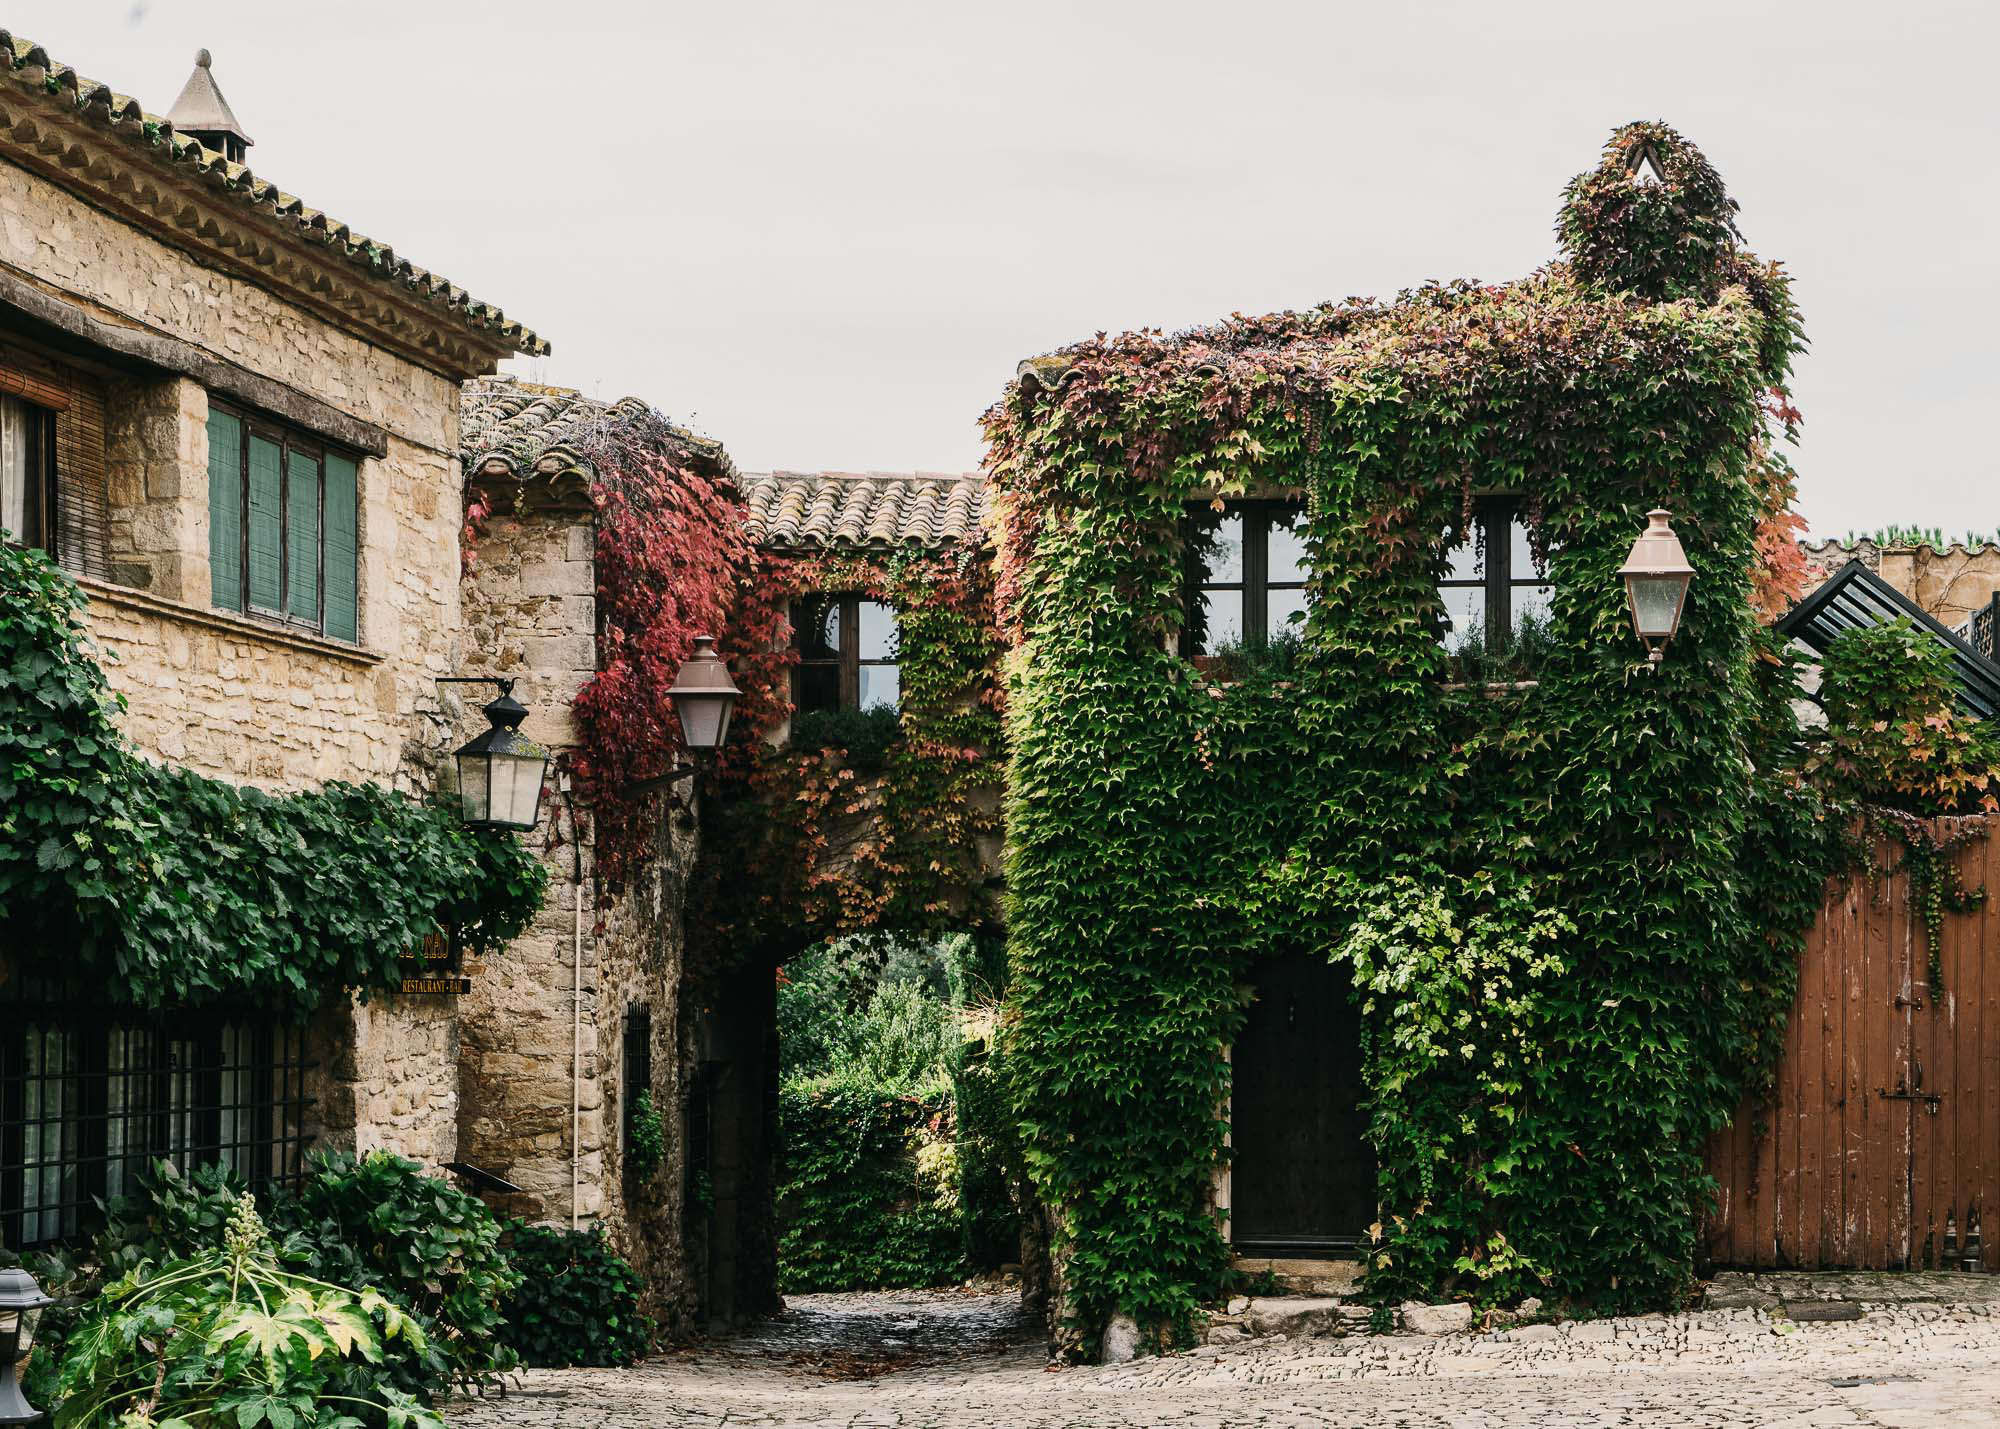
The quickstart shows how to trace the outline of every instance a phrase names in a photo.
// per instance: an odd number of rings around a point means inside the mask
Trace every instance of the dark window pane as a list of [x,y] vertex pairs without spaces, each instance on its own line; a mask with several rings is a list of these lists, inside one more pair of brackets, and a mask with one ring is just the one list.
[[863,661],[895,659],[896,653],[896,622],[892,608],[879,602],[863,599],[858,602],[858,658]]
[[1517,516],[1509,521],[1509,531],[1511,562],[1510,576],[1517,581],[1541,572],[1531,550],[1525,525]]
[[799,712],[838,709],[840,701],[840,673],[837,665],[800,665],[793,671],[794,702]]
[[0,396],[0,526],[14,543],[33,546],[45,545],[43,512],[46,465],[42,436],[45,423],[40,409],[13,397]]
[[833,598],[813,597],[798,602],[793,610],[794,645],[803,660],[836,659],[840,652],[839,602]]
[[1267,541],[1267,581],[1276,585],[1302,583],[1308,579],[1310,573],[1305,543],[1305,518],[1302,510],[1280,507],[1272,509]]
[[897,707],[899,700],[899,667],[893,664],[864,664],[859,667],[859,707],[864,710],[878,706]]

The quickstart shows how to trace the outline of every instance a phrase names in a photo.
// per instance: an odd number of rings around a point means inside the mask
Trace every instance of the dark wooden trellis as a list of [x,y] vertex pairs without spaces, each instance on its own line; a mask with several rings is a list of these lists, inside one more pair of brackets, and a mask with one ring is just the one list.
[[[1788,1024],[1774,1095],[1768,1102],[1749,1102],[1710,1148],[1710,1165],[1721,1189],[1705,1241],[1715,1264],[1747,1267],[2000,1269],[2000,1224],[1986,1224],[2000,1208],[2000,820],[1993,820],[1994,836],[1966,843],[1953,858],[1967,886],[1991,889],[1988,905],[1970,914],[1947,914],[1941,934],[1941,987],[1933,988],[1925,930],[1909,906],[1907,878],[1898,873],[1871,884],[1861,875],[1832,887],[1801,956],[1799,993]],[[1963,821],[1940,820],[1936,832]]]

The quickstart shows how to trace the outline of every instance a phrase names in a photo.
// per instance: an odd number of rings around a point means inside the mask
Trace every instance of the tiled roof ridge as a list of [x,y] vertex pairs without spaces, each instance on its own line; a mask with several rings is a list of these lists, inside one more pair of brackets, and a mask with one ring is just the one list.
[[738,484],[747,503],[749,528],[760,543],[773,548],[859,549],[883,550],[909,544],[930,548],[985,543],[988,486],[981,472],[796,472],[779,470],[741,473]]
[[1976,547],[1969,546],[1961,539],[1954,539],[1941,546],[1927,540],[1910,543],[1895,542],[1884,543],[1866,535],[1851,540],[1841,537],[1830,537],[1819,540],[1803,539],[1797,543],[1808,556],[1822,556],[1832,553],[1847,553],[1859,555],[1878,555],[1882,553],[1927,551],[1936,556],[1975,556],[2000,547],[2000,541],[1982,543]]
[[219,153],[182,134],[165,118],[146,112],[137,101],[52,60],[44,48],[0,26],[0,63],[15,84],[69,97],[76,109],[98,126],[158,152],[162,159],[209,181],[214,188],[276,218],[292,220],[287,226],[300,240],[336,251],[383,283],[394,284],[428,304],[446,310],[472,328],[498,336],[519,353],[546,356],[550,344],[495,306],[472,298],[465,290],[395,254],[393,248],[357,233]]

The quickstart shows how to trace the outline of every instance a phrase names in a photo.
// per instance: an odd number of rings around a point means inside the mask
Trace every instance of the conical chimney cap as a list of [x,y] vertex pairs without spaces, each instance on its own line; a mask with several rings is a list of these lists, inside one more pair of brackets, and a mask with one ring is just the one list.
[[205,48],[198,51],[195,68],[166,117],[177,132],[193,136],[210,147],[228,153],[230,147],[220,141],[223,136],[233,137],[244,149],[254,142],[244,131],[212,77],[212,54]]

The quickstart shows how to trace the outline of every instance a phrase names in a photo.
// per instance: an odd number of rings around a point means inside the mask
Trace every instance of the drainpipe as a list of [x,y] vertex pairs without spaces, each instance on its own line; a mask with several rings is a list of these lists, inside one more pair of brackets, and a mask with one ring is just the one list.
[[572,891],[573,913],[572,954],[572,1101],[570,1166],[571,1172],[571,1231],[580,1230],[581,1034],[583,939],[583,876],[580,835],[572,798],[572,780],[568,769],[561,772],[559,787],[569,819],[572,850]]
[[571,1231],[579,1230],[580,1208],[581,1055],[581,984],[583,937],[583,886],[580,874],[580,852],[577,859],[578,875],[573,883],[573,984],[572,1007],[573,1017],[572,1064]]

